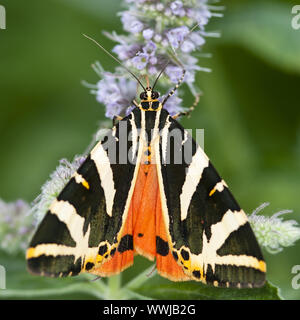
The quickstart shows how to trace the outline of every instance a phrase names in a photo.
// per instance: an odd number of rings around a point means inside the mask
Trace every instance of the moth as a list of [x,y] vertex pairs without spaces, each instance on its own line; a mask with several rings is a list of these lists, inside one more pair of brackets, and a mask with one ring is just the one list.
[[183,67],[183,75],[172,91],[160,102],[158,92],[154,90],[159,75],[151,88],[148,79],[146,88],[134,74],[143,89],[140,95],[140,103],[133,101],[135,107],[131,113],[117,122],[112,129],[92,150],[83,163],[50,207],[32,239],[26,254],[29,271],[38,275],[61,277],[78,275],[84,271],[103,277],[114,275],[119,273],[133,264],[135,254],[139,254],[151,260],[156,260],[156,267],[159,274],[173,281],[184,281],[193,280],[221,287],[261,287],[265,281],[266,265],[259,246],[245,214],[231,194],[225,181],[221,178],[205,153],[176,119],[183,114],[172,116],[163,108],[165,104],[182,82],[185,74]]

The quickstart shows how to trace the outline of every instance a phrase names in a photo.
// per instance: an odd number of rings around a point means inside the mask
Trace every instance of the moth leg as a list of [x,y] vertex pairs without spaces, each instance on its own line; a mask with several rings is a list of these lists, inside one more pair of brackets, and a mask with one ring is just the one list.
[[195,108],[198,104],[200,99],[200,94],[196,94],[194,102],[187,110],[188,111],[182,112],[180,112],[176,114],[171,118],[176,119],[179,117],[184,116],[189,116],[191,113]]
[[139,104],[134,100],[132,100],[132,103],[137,107],[139,107]]
[[[124,118],[124,117],[117,115],[113,117],[113,126],[114,126],[120,121]],[[137,107],[139,107],[138,103],[134,100],[132,100],[132,104],[133,104]]]
[[114,126],[120,121],[124,118],[118,115],[116,116],[114,116],[113,119],[113,126]]
[[162,103],[162,105],[164,105],[168,99],[172,96],[181,84],[184,78],[186,71],[181,64],[182,70],[182,74],[181,78],[180,78],[175,86],[168,94],[164,99]]

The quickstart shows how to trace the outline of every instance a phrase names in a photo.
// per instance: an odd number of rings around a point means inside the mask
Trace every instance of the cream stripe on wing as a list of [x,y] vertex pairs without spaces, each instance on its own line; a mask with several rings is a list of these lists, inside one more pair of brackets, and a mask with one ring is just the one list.
[[203,244],[202,251],[199,255],[191,254],[191,269],[203,269],[204,273],[206,273],[209,265],[211,266],[213,274],[215,271],[215,265],[226,265],[243,266],[253,268],[262,272],[266,272],[266,263],[262,260],[257,259],[256,257],[244,254],[238,255],[234,255],[230,254],[222,256],[218,255],[217,251],[225,242],[232,232],[236,231],[247,222],[247,217],[243,211],[244,210],[236,211],[228,210],[224,215],[221,221],[211,226],[212,237],[208,240],[204,230],[203,233]]
[[156,111],[156,115],[153,131],[154,131],[153,136],[153,140],[157,138],[157,136],[159,133],[159,125],[161,110],[157,110],[159,111]]
[[42,255],[51,256],[55,257],[58,256],[70,255],[74,255],[76,261],[78,257],[89,256],[96,257],[98,252],[98,247],[88,248],[86,248],[84,252],[80,252],[78,247],[73,247],[57,244],[40,244],[35,247],[27,249],[26,256],[27,259],[36,258]]
[[237,230],[241,226],[248,222],[247,217],[243,210],[235,211],[227,210],[223,216],[221,221],[216,223],[211,226],[211,237],[208,244],[209,246],[209,251],[217,251],[221,247],[232,232]]
[[162,139],[161,143],[162,149],[162,163],[166,164],[167,154],[167,149],[169,137],[169,128],[171,124],[170,119],[169,121],[170,116],[168,116],[166,120],[166,122],[163,128],[161,133]]
[[75,208],[68,202],[63,200],[59,201],[55,200],[51,205],[49,209],[51,213],[56,215],[60,221],[64,222],[67,226],[71,235],[71,236],[76,243],[78,243],[82,241],[83,235],[83,230],[85,219],[79,215],[77,213]]
[[186,174],[186,178],[182,188],[182,192],[180,196],[181,210],[181,220],[186,219],[189,206],[193,195],[199,183],[202,176],[203,171],[209,164],[209,160],[208,158],[200,147],[198,147],[196,152],[193,157]]
[[264,272],[266,271],[266,265],[264,261],[260,260],[259,260],[255,257],[247,255],[227,255],[223,256],[216,256],[216,264],[232,265],[237,266],[241,266],[250,267],[261,271]]
[[222,192],[226,186],[227,187],[228,187],[224,180],[223,180],[219,182],[215,185],[214,189],[218,191],[218,192]]
[[217,258],[222,258],[217,255],[217,250],[224,244],[226,240],[232,232],[238,229],[248,221],[246,214],[242,210],[238,211],[234,211],[228,210],[224,215],[221,221],[216,223],[211,226],[211,238],[208,240],[206,236],[205,231],[203,231],[203,243],[202,252],[198,259],[200,259],[199,263],[204,264],[205,272],[209,263],[214,271],[217,262]]
[[136,153],[138,145],[138,133],[135,121],[134,113],[131,113],[131,117],[130,121],[131,125],[132,139],[132,158],[134,161]]
[[69,202],[61,200],[59,201],[55,200],[52,204],[49,209],[50,209],[51,214],[55,214],[59,220],[65,223],[69,231],[71,236],[76,243],[76,247],[72,249],[76,259],[81,256],[85,255],[89,247],[88,243],[89,239],[90,231],[90,225],[88,228],[86,233],[84,235],[83,232],[85,219],[76,213],[76,209]]
[[102,189],[103,187],[106,203],[106,207],[107,213],[111,218],[112,214],[112,211],[115,193],[116,193],[113,177],[113,173],[111,167],[109,158],[106,152],[102,147],[101,143],[98,143],[91,152],[90,156],[95,163],[100,178],[101,184]]

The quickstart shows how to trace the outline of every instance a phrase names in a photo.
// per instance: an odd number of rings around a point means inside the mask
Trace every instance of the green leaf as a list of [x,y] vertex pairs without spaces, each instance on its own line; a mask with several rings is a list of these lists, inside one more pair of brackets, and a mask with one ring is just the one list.
[[241,4],[234,8],[228,6],[224,12],[224,18],[217,21],[216,27],[221,31],[222,37],[216,41],[217,44],[225,43],[230,44],[237,44],[251,51],[269,63],[282,69],[289,72],[296,73],[300,73],[300,30],[294,30],[291,25],[292,18],[295,16],[291,14],[292,6],[291,4],[280,2],[263,2],[251,1],[253,2]]
[[31,275],[26,269],[25,261],[25,257],[22,255],[15,256],[0,252],[0,265],[4,266],[6,273],[6,289],[0,290],[0,299],[96,299],[101,299],[105,296],[107,288],[105,284],[101,281],[92,281],[96,276],[82,275],[72,278],[52,278],[36,276]]
[[249,289],[239,289],[217,288],[199,283],[195,282],[172,282],[157,276],[149,280],[140,287],[133,290],[136,293],[153,299],[184,300],[209,300],[213,299],[234,300],[276,300],[281,299],[278,288],[268,282],[267,282],[265,286],[261,288]]
[[6,270],[6,290],[0,290],[0,299],[139,299],[143,300],[160,299],[177,299],[186,300],[195,299],[199,300],[214,299],[280,299],[278,289],[269,283],[264,287],[260,289],[224,289],[207,286],[200,283],[192,282],[172,282],[157,275],[153,275],[153,265],[137,275],[123,286],[121,282],[121,276],[109,277],[107,286],[103,280],[91,281],[96,277],[86,274],[68,278],[52,278],[33,276],[26,271],[24,256],[12,256],[0,251],[0,264],[4,266]]

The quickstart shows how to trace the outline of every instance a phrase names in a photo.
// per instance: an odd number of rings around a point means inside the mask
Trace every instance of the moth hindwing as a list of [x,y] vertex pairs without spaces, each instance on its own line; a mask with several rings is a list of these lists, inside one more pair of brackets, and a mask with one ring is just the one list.
[[31,272],[51,276],[65,276],[88,272],[102,276],[108,276],[118,273],[133,264],[134,254],[138,253],[152,260],[156,259],[157,269],[160,275],[174,281],[193,280],[222,287],[258,287],[264,285],[266,266],[261,251],[246,216],[231,194],[226,183],[219,175],[204,152],[184,128],[160,106],[155,110],[137,107],[114,127],[104,140],[98,143],[50,207],[34,236],[27,251],[28,267]]

